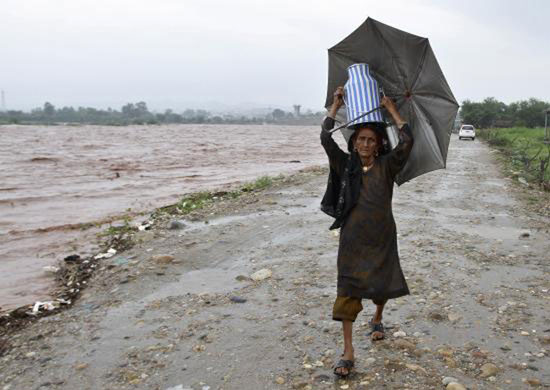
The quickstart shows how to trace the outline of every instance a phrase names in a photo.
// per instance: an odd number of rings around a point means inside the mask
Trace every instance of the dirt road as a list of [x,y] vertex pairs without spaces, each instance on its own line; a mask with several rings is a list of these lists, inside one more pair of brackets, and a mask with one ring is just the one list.
[[[448,169],[428,174],[395,190],[394,203],[402,266],[412,295],[389,301],[384,317],[388,339],[373,344],[366,335],[373,306],[369,301],[355,325],[356,373],[347,380],[334,380],[331,367],[341,352],[340,324],[330,319],[335,293],[337,235],[327,229],[332,220],[320,212],[318,207],[326,182],[326,170],[303,173],[274,188],[219,205],[207,219],[197,218],[180,231],[159,227],[143,236],[144,243],[119,256],[108,259],[74,307],[60,314],[41,319],[12,337],[13,350],[0,358],[0,389],[290,389],[443,389],[450,376],[469,389],[499,389],[550,388],[550,245],[549,220],[529,213],[514,197],[509,180],[502,177],[489,149],[481,143],[451,140]],[[269,269],[264,280],[254,281],[248,277],[261,269]],[[163,259],[152,260],[153,255],[172,255]]]

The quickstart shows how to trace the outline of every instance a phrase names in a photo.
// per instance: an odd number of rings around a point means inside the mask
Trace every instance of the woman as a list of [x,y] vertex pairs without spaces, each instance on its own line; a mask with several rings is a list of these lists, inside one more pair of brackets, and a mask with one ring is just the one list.
[[335,366],[334,374],[347,377],[354,365],[354,351],[352,343],[352,325],[362,308],[362,298],[373,300],[377,310],[370,322],[372,339],[377,340],[384,338],[382,315],[386,300],[410,294],[399,263],[396,228],[391,207],[394,179],[406,162],[413,144],[412,134],[409,127],[402,118],[391,100],[385,96],[380,103],[388,111],[399,130],[399,143],[394,149],[386,153],[384,147],[385,128],[383,124],[369,123],[358,125],[348,145],[349,155],[339,148],[328,131],[334,127],[334,119],[338,110],[343,104],[343,87],[338,87],[334,94],[333,104],[322,126],[321,142],[329,158],[330,172],[328,187],[322,202],[322,210],[336,218],[330,229],[341,227],[337,264],[338,271],[337,296],[333,309],[333,319],[343,323],[344,351],[342,358]]

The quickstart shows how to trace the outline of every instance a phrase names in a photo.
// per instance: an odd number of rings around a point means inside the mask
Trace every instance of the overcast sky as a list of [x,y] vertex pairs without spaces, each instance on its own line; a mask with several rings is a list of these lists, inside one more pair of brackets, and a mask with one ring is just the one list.
[[428,38],[450,86],[459,102],[465,99],[480,100],[490,95],[507,103],[532,97],[550,101],[550,60],[548,20],[550,13],[550,1],[542,0],[515,1],[501,0],[468,1],[390,0],[324,1],[283,0],[0,0],[0,89],[5,90],[7,108],[27,110],[49,101],[58,107],[65,105],[120,108],[126,102],[144,100],[154,110],[246,105],[291,107],[295,103],[317,111],[322,109],[326,92],[327,70],[327,49],[348,35],[369,16],[391,26]]

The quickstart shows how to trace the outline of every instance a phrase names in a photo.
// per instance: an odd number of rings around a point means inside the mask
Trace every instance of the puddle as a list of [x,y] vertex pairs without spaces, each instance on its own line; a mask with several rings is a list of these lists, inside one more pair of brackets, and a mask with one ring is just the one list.
[[539,272],[534,271],[529,269],[512,266],[496,265],[492,265],[490,270],[484,271],[479,275],[479,285],[484,287],[484,290],[490,290],[498,288],[502,286],[507,287],[519,286],[522,280],[530,277],[539,276]]
[[[205,268],[198,270],[183,273],[178,282],[166,286],[153,295],[158,295],[153,298],[155,299],[163,298],[172,295],[192,293],[190,294],[211,293],[227,293],[239,286],[244,285],[234,278],[240,273],[217,268]],[[177,290],[177,294],[174,294],[175,290]]]
[[302,199],[293,203],[280,203],[279,206],[283,208],[275,211],[264,211],[241,215],[226,216],[210,219],[209,218],[208,223],[183,220],[183,223],[189,227],[183,231],[197,231],[214,226],[221,226],[231,224],[237,224],[245,221],[247,225],[253,223],[253,220],[259,218],[266,219],[266,225],[270,224],[267,219],[271,217],[278,217],[296,214],[302,214],[305,212],[317,212],[320,208],[320,198],[316,198],[306,200]]
[[197,231],[214,226],[221,226],[229,224],[234,224],[238,223],[242,221],[248,221],[252,218],[260,217],[260,213],[255,213],[253,214],[241,215],[227,216],[211,219],[208,220],[208,224],[202,221],[198,222],[183,220],[183,223],[189,227],[182,231]]
[[498,227],[486,225],[471,225],[459,224],[455,222],[451,225],[453,231],[483,238],[493,240],[518,240],[519,237],[522,231],[522,229],[511,227],[500,226]]
[[432,211],[436,214],[438,214],[443,215],[448,217],[461,216],[476,216],[476,213],[466,209],[453,207],[431,207],[431,211]]

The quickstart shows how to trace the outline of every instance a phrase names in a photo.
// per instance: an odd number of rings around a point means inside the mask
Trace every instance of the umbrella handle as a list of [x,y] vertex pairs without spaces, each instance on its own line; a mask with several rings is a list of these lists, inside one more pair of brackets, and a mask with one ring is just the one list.
[[348,126],[355,121],[378,110],[382,108],[382,106],[379,106],[379,107],[364,113],[360,115],[348,122],[336,128],[332,129],[327,132],[332,133]]

